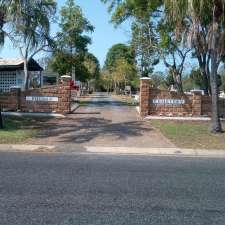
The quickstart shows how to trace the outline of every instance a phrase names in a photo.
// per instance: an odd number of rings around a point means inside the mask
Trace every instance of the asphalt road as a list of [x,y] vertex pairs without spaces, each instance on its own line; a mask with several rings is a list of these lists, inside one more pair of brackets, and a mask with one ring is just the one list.
[[175,158],[143,156],[114,156],[71,154],[21,153],[0,153],[0,225],[7,225],[123,225],[201,225],[225,225],[225,159],[186,158]]

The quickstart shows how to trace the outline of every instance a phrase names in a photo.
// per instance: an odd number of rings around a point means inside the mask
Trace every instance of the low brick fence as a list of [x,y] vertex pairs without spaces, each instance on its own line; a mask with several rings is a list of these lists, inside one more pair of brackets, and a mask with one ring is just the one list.
[[70,79],[63,79],[61,84],[57,85],[44,87],[42,88],[32,89],[25,91],[20,91],[20,89],[13,89],[9,92],[0,94],[0,105],[4,111],[12,111],[33,112],[42,112],[49,113],[53,112],[66,114],[70,112],[71,108],[71,98]]
[[[140,112],[141,116],[153,115],[168,116],[211,116],[211,96],[204,96],[199,92],[193,92],[192,94],[188,95],[185,94],[181,95],[174,92],[170,92],[170,91],[151,88],[149,78],[142,78],[140,85]],[[220,99],[220,111],[221,117],[225,117],[225,99]]]

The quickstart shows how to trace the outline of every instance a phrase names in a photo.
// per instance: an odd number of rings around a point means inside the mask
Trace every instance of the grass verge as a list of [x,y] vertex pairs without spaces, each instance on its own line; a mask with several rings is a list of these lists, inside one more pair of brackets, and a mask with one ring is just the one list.
[[40,128],[39,123],[47,119],[40,118],[24,117],[23,118],[17,117],[5,117],[3,118],[4,124],[4,129],[0,131],[0,144],[13,144],[22,143],[26,141],[27,139],[32,138],[37,134]]
[[[225,151],[225,133],[219,134],[214,134],[210,133],[210,122],[191,122],[183,121],[185,122],[177,121],[161,121],[155,120],[157,121],[151,121],[151,124],[162,132],[162,134],[172,141],[177,147],[183,148],[206,149],[224,149]],[[225,123],[223,123],[224,129],[225,127]]]

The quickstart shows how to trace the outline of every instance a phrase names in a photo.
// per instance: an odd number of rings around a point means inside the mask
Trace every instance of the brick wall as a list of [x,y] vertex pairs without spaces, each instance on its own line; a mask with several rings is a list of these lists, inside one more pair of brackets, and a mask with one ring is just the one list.
[[[205,115],[210,116],[211,114],[211,97],[207,96],[202,96],[201,92],[194,92],[190,95],[180,95],[175,92],[171,92],[166,90],[155,89],[150,87],[150,82],[149,78],[142,78],[140,86],[140,112],[141,116],[153,115],[170,116],[201,116]],[[220,99],[220,112],[221,116],[225,116],[225,99]]]
[[[68,78],[63,79],[61,84],[57,85],[40,88],[36,89],[32,89],[25,91],[21,91],[18,89],[14,89],[9,92],[0,95],[0,104],[4,110],[16,111],[19,110],[23,112],[44,112],[48,113],[53,112],[61,113],[65,114],[70,112],[71,108],[71,100],[70,79]],[[34,99],[36,97],[53,97],[57,99],[57,101],[45,101],[35,100],[29,101],[26,97]]]
[[[212,102],[211,101],[211,97],[207,96],[202,96],[202,115],[204,115],[211,116],[212,112],[211,106]],[[225,99],[220,99],[219,101],[219,105],[220,107],[219,106],[220,115],[221,117],[225,117]]]
[[7,110],[11,110],[15,111],[19,109],[20,105],[19,106],[20,90],[16,89],[12,89],[10,92],[6,93],[1,93],[0,96],[0,105],[2,108],[3,109]]
[[[174,116],[191,116],[193,112],[193,97],[191,94],[190,96],[186,95],[179,95],[176,93],[157,89],[153,89],[149,88],[150,91],[149,96],[149,114],[155,115]],[[182,105],[181,102],[185,102]],[[177,101],[179,103],[174,103]],[[165,101],[165,102],[162,101],[166,100]]]

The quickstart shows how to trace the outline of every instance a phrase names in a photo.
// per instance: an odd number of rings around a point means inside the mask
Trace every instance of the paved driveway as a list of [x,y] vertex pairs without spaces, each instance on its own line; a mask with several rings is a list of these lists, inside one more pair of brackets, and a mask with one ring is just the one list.
[[103,93],[98,93],[92,96],[88,104],[79,108],[75,113],[68,115],[66,119],[51,120],[46,124],[46,128],[36,139],[31,141],[31,143],[40,144],[73,144],[85,146],[109,146],[118,147],[116,146],[125,147],[174,147],[174,145],[161,134],[148,124],[141,120],[134,106],[127,106],[110,95]]

